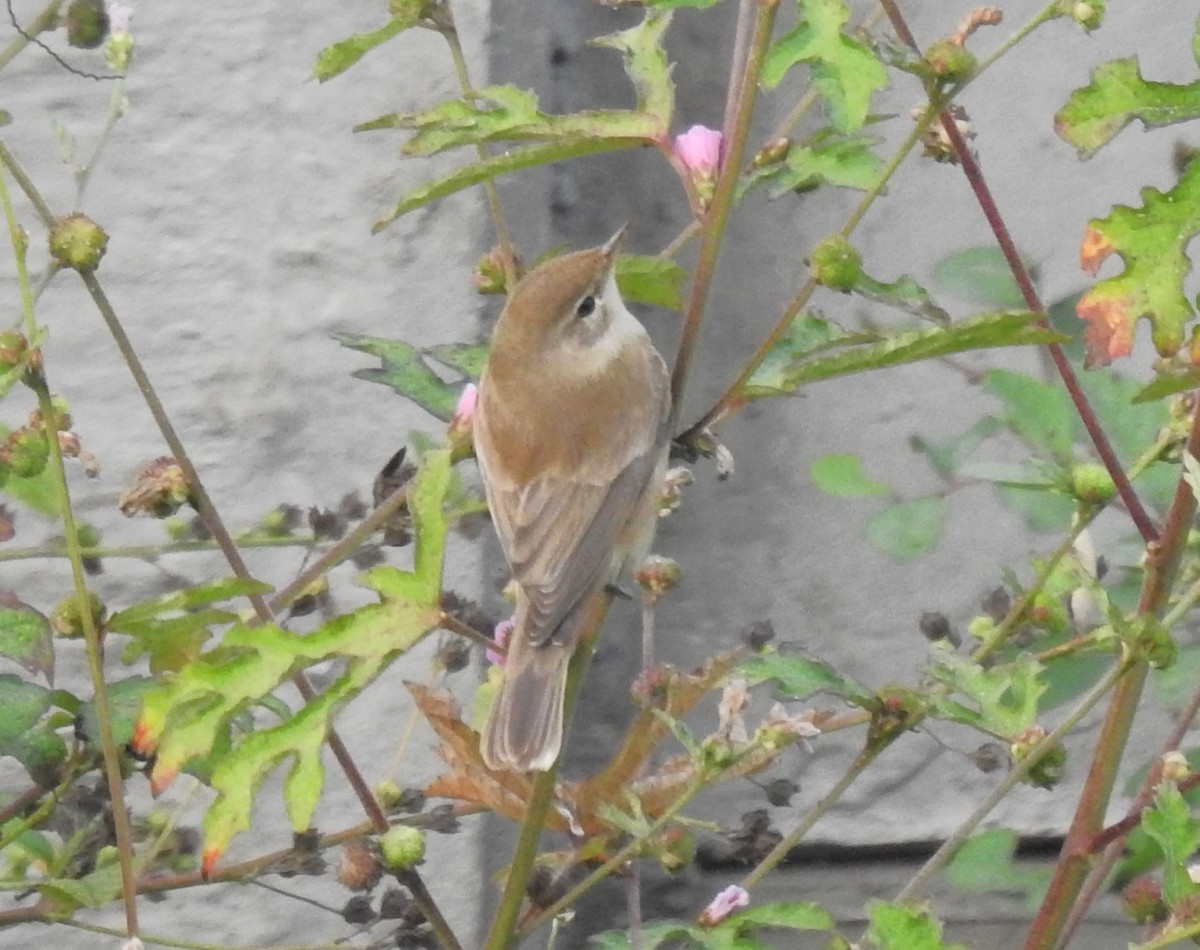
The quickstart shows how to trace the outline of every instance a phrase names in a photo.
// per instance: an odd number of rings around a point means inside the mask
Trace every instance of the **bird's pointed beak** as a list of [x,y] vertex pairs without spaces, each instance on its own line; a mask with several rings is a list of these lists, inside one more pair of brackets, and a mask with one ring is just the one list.
[[628,224],[625,224],[607,241],[599,248],[609,263],[610,268],[622,246],[624,237],[628,228]]

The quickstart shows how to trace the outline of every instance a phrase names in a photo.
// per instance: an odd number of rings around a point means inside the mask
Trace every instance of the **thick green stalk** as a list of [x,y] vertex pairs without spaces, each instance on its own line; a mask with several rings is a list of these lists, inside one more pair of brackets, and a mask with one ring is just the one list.
[[[113,734],[113,719],[104,675],[101,637],[97,621],[90,608],[90,600],[58,433],[58,414],[52,401],[44,370],[27,373],[26,381],[36,394],[49,448],[49,460],[71,565],[74,592],[83,629],[89,670],[93,688],[100,743],[109,793],[121,878],[127,936],[134,937],[138,932],[135,874],[133,864],[134,845],[132,831],[124,800],[120,755]],[[31,338],[35,335],[36,324],[26,263],[25,247],[27,239],[17,223],[8,191],[6,176],[0,171],[0,195],[13,249],[27,332]]]

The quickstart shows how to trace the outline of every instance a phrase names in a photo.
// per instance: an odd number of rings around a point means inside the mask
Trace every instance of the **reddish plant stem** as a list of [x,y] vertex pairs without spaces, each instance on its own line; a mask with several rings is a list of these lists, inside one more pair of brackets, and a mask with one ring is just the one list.
[[[1041,325],[1048,327],[1045,308],[1033,284],[1032,278],[1022,260],[979,166],[948,111],[941,111],[939,120],[1029,309],[1042,315]],[[1048,344],[1052,360],[1100,459],[1114,481],[1118,492],[1136,528],[1146,543],[1157,540],[1158,531],[1132,486],[1106,435],[1081,389],[1076,375],[1060,344]],[[919,48],[895,0],[880,0],[898,38],[919,53]]]
[[[1098,834],[1093,842],[1092,851],[1104,849],[1099,858],[1094,861],[1080,895],[1064,925],[1058,946],[1065,946],[1093,901],[1104,885],[1114,865],[1123,854],[1126,836],[1140,823],[1142,813],[1148,805],[1157,787],[1158,771],[1151,768],[1134,798],[1126,817]],[[1196,688],[1184,710],[1177,716],[1175,725],[1160,749],[1160,756],[1178,750],[1200,710],[1200,687]],[[1200,785],[1200,773],[1194,773],[1178,783],[1181,791],[1186,791]]]
[[[1091,855],[1102,828],[1104,815],[1148,671],[1144,662],[1132,668],[1116,687],[1095,746],[1094,757],[1053,877],[1040,909],[1031,925],[1024,946],[1025,950],[1046,950],[1063,945],[1068,917],[1081,918],[1087,908],[1080,896],[1092,862]],[[1166,604],[1197,507],[1195,495],[1186,481],[1180,478],[1165,522],[1161,541],[1147,544],[1145,578],[1137,610],[1138,614],[1159,614]],[[1186,450],[1194,455],[1200,451],[1200,409],[1194,413]],[[1083,897],[1090,899],[1100,889],[1093,887]]]

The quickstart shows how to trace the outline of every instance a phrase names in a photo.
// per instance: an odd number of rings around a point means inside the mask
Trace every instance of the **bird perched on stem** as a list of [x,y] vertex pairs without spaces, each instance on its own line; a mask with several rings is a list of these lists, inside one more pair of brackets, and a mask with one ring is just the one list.
[[489,356],[479,385],[479,402],[473,424],[476,452],[493,521],[517,587],[515,628],[508,640],[503,682],[482,735],[481,752],[489,767],[524,771],[549,769],[558,757],[562,742],[564,693],[569,661],[587,630],[588,604],[609,584],[644,559],[653,536],[667,454],[670,395],[668,370],[646,331],[621,300],[613,271],[623,230],[600,247],[573,253],[540,264],[517,284],[495,328]]

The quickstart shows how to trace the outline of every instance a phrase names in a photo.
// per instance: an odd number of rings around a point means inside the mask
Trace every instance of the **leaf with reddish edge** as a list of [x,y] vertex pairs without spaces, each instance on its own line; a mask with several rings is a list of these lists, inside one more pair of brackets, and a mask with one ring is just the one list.
[[1129,58],[1101,64],[1094,70],[1089,84],[1075,91],[1055,117],[1055,132],[1077,150],[1081,159],[1088,159],[1135,119],[1140,120],[1145,128],[1161,127],[1200,117],[1200,81],[1182,85],[1145,80],[1141,75],[1137,58]]
[[[147,693],[132,741],[136,751],[156,756],[151,775],[152,791],[159,792],[187,765],[207,757],[216,798],[206,814],[202,870],[207,876],[234,836],[249,827],[255,792],[265,777],[280,764],[290,763],[282,795],[293,830],[308,828],[323,784],[322,752],[334,714],[363,689],[393,660],[438,626],[441,616],[439,596],[447,520],[441,508],[452,474],[448,449],[427,451],[408,494],[416,541],[413,572],[376,567],[365,581],[382,600],[337,617],[306,635],[298,635],[270,624],[254,627],[239,623],[225,633],[220,646],[201,655]],[[276,723],[247,732],[238,731],[247,710],[265,700],[285,680],[306,667],[332,659],[344,660],[343,673],[310,703]]]
[[1149,187],[1142,190],[1143,207],[1115,206],[1107,217],[1090,221],[1081,248],[1081,266],[1094,275],[1111,254],[1116,253],[1126,265],[1122,274],[1102,280],[1080,299],[1075,312],[1088,324],[1085,333],[1086,367],[1104,365],[1131,352],[1136,322],[1143,317],[1151,322],[1154,345],[1162,356],[1173,357],[1185,342],[1185,325],[1195,312],[1183,291],[1183,281],[1192,266],[1185,252],[1188,242],[1200,229],[1200,161],[1190,162],[1175,187],[1165,193]]

